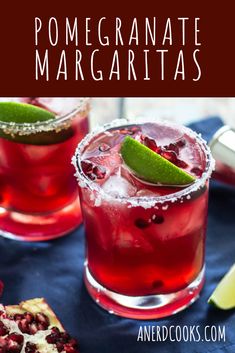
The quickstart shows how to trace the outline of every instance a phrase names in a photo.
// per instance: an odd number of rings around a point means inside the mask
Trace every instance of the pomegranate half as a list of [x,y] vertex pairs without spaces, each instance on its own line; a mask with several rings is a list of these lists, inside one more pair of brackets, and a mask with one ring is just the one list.
[[65,353],[78,353],[78,345],[76,340],[74,339],[66,332],[55,314],[43,298],[37,298],[25,301],[24,301],[17,305],[4,306],[0,304],[0,353],[56,353],[60,352]]

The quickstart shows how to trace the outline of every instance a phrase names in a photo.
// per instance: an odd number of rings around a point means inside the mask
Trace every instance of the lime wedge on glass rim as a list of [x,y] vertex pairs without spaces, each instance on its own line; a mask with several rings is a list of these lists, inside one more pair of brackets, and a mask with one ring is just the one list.
[[[0,102],[0,122],[13,123],[20,124],[29,123],[31,124],[39,122],[46,122],[44,121],[55,119],[55,114],[47,110],[27,103],[11,102]],[[62,142],[71,136],[72,132],[71,129],[64,129],[58,132],[53,130],[49,131],[43,131],[27,135],[21,134],[15,134],[7,133],[0,127],[0,137],[13,141],[21,143],[29,144],[42,145],[52,144]]]
[[121,150],[121,155],[124,161],[128,168],[132,170],[135,175],[141,179],[151,183],[172,186],[182,186],[190,184],[195,181],[195,178],[172,163],[158,154],[154,152],[149,148],[129,136],[126,136],[122,143]]
[[39,107],[30,104],[14,102],[0,102],[0,121],[11,123],[9,122],[20,123],[33,123],[37,122],[44,121],[55,118],[55,114]]
[[208,300],[208,303],[213,305],[220,309],[225,310],[227,310],[235,308],[235,263],[228,272],[222,279]]

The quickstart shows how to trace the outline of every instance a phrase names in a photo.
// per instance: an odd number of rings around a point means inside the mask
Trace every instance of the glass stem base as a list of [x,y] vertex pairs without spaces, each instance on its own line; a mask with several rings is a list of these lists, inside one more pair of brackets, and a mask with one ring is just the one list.
[[142,296],[129,296],[116,293],[107,289],[97,282],[91,274],[88,268],[87,264],[85,264],[85,272],[84,277],[87,290],[96,303],[106,310],[111,314],[115,314],[123,317],[137,319],[154,319],[161,318],[172,315],[186,308],[197,299],[205,281],[205,265],[196,279],[192,283],[182,290],[169,294],[165,294]]

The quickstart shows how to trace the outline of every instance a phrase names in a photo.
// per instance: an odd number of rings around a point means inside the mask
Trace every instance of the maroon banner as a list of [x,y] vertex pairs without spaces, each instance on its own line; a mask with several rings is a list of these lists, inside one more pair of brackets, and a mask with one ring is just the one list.
[[201,2],[194,3],[183,1],[172,4],[168,2],[125,3],[121,2],[110,4],[72,1],[72,2],[51,4],[41,2],[34,6],[25,6],[22,2],[13,5],[9,3],[0,14],[0,38],[1,42],[0,73],[1,81],[0,96],[235,96],[235,53],[233,46],[235,32],[232,5],[221,3],[220,7],[216,7],[215,3]]

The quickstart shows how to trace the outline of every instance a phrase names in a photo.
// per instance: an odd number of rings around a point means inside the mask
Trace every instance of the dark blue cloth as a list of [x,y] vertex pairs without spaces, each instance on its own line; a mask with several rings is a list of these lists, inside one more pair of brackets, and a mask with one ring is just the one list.
[[[84,232],[83,225],[69,236],[53,241],[42,243],[26,243],[0,238],[0,278],[5,282],[5,288],[2,300],[4,304],[16,303],[25,299],[44,296],[56,312],[68,331],[79,339],[80,343],[81,353],[170,353],[203,353],[207,352],[220,353],[235,353],[235,311],[223,312],[211,307],[207,303],[208,298],[221,278],[235,261],[235,219],[234,215],[235,205],[235,189],[220,183],[212,182],[210,192],[209,214],[206,259],[206,283],[199,300],[190,307],[179,314],[163,320],[143,321],[132,320],[118,317],[107,313],[92,301],[87,293],[82,280],[82,273],[84,257]],[[168,339],[164,342],[137,342],[137,336],[139,328],[144,325],[157,325],[170,327],[172,325],[200,325],[201,331],[207,325],[225,325],[226,340],[221,342],[172,342]],[[211,135],[223,123],[217,118],[212,118],[192,125],[193,128],[202,134],[206,139],[210,139]]]

